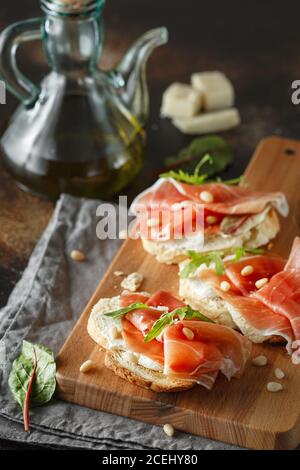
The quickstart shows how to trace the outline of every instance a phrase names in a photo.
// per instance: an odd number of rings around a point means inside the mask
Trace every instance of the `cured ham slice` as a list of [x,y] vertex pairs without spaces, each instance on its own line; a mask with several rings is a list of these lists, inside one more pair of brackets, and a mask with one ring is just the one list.
[[[233,186],[220,183],[207,183],[200,185],[188,184],[179,182],[172,178],[161,178],[151,187],[140,194],[133,202],[131,206],[131,212],[137,216],[141,237],[157,240],[165,240],[178,238],[184,234],[197,233],[204,227],[206,234],[220,233],[220,226],[225,216],[240,216],[235,226],[239,227],[248,220],[249,216],[261,213],[269,207],[275,207],[280,214],[286,216],[288,212],[288,205],[285,197],[282,193],[276,192],[272,193],[253,191],[241,186]],[[208,202],[200,198],[203,192],[209,193],[212,200]],[[206,223],[208,215],[213,217],[214,223]],[[149,227],[147,223],[150,219],[154,223]]]
[[164,363],[164,347],[163,343],[156,340],[155,339],[148,343],[144,343],[144,337],[143,333],[136,328],[130,321],[126,319],[122,319],[122,336],[126,344],[127,348],[131,351],[142,354],[159,363],[163,365]]
[[[251,344],[249,340],[230,328],[197,320],[188,320],[180,321],[176,318],[173,324],[165,328],[162,335],[157,338],[147,342],[144,341],[145,336],[164,312],[159,307],[164,307],[168,313],[186,305],[181,301],[166,291],[159,291],[150,297],[139,294],[132,294],[120,297],[123,306],[130,306],[128,296],[132,304],[141,301],[142,297],[150,308],[138,308],[128,312],[122,320],[122,336],[128,350],[145,356],[164,365],[164,373],[168,375],[175,375],[183,379],[194,381],[210,389],[213,385],[220,370],[229,379],[234,376],[239,376],[242,372],[249,357],[251,349]],[[185,327],[189,328],[194,333],[194,338],[188,340],[181,329]]]
[[275,275],[266,286],[254,293],[253,296],[273,311],[289,321],[293,332],[294,339],[299,340],[300,338],[300,270],[285,270]]
[[141,303],[145,303],[149,300],[150,296],[148,294],[134,293],[127,293],[121,295],[121,307],[126,307],[134,303],[140,302]]
[[[220,183],[207,183],[200,185],[193,185],[180,182],[171,178],[159,179],[154,185],[143,192],[133,201],[131,209],[134,214],[138,204],[143,204],[147,206],[158,204],[162,207],[170,208],[173,205],[182,203],[187,200],[202,204],[210,210],[220,214],[253,214],[261,212],[267,205],[271,204],[285,217],[288,213],[288,207],[286,199],[283,193],[277,192],[272,193],[253,191],[241,186],[233,186]],[[201,199],[200,195],[204,190],[212,194],[213,198],[212,202],[206,203]]]
[[[251,352],[251,344],[249,340],[230,328],[223,326],[206,322],[192,321],[181,321],[166,328],[164,335],[165,366],[164,370],[166,374],[197,380],[205,372],[209,372],[215,370],[219,370],[226,376],[228,380],[232,377],[240,375],[244,369]],[[183,332],[183,328],[187,328],[193,332],[194,336],[193,340],[187,339]]]
[[[199,278],[205,282],[208,282],[214,289],[218,293],[219,297],[226,301],[230,314],[237,327],[254,342],[262,342],[264,338],[268,339],[276,337],[282,337],[287,343],[287,348],[290,353],[293,337],[293,332],[289,320],[283,316],[276,313],[257,299],[253,297],[243,295],[240,289],[240,283],[236,286],[232,283],[230,290],[225,292],[220,288],[221,282],[225,280],[230,283],[231,280],[226,275],[222,276],[218,276],[214,270],[209,269],[200,271]],[[247,293],[247,289],[241,288]]]
[[294,240],[290,254],[290,255],[287,261],[284,269],[286,270],[293,269],[300,269],[300,238],[296,237]]
[[150,297],[151,298],[147,301],[147,305],[155,307],[159,307],[161,306],[168,307],[168,311],[171,311],[177,308],[186,306],[185,305],[185,303],[175,297],[168,292],[164,291],[159,291]]
[[153,308],[149,309],[136,309],[126,314],[126,317],[135,327],[146,335],[163,312],[160,307],[166,308],[166,311],[172,311],[177,308],[186,306],[185,304],[174,296],[165,291],[159,291],[151,296],[147,296],[144,294],[137,293],[122,295],[121,298],[121,306],[126,307],[133,303],[141,302]]
[[300,341],[300,265],[300,238],[297,237],[294,242],[290,256],[283,271],[279,272],[272,277],[267,285],[253,294],[253,296],[273,311],[281,315],[289,320],[296,341]]
[[[255,283],[262,278],[270,279],[275,274],[283,270],[285,265],[285,260],[279,256],[271,255],[257,255],[255,256],[247,257],[237,262],[226,263],[226,275],[234,286],[245,296],[257,290]],[[249,264],[253,268],[253,273],[246,276],[241,275],[243,268]]]

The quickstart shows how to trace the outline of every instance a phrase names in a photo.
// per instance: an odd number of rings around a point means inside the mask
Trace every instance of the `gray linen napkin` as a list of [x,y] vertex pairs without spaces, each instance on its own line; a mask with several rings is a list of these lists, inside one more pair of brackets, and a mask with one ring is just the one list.
[[[31,424],[31,433],[24,433],[22,426],[22,412],[12,398],[7,385],[7,381],[12,362],[19,352],[23,339],[45,344],[57,353],[94,290],[120,244],[118,240],[98,240],[96,236],[96,210],[100,202],[93,200],[86,200],[63,195],[57,204],[53,217],[31,256],[29,263],[21,279],[10,296],[7,306],[0,310],[0,437],[12,440],[55,447],[95,449],[167,449],[181,450],[212,449],[234,449],[234,447],[183,433],[178,433],[171,439],[164,434],[161,428],[107,413],[97,411],[56,400],[45,406],[33,409],[30,414]],[[69,254],[72,249],[80,249],[89,255],[85,263],[76,263],[70,259]]]

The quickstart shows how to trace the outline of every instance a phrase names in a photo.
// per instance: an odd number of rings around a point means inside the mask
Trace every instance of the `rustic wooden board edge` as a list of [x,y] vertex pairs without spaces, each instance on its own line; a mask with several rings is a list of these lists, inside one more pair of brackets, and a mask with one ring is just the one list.
[[[254,449],[294,449],[300,442],[300,409],[296,420],[285,429],[261,430],[252,423],[242,423],[242,425],[237,421],[226,422],[226,420],[214,416],[214,421],[222,421],[222,430],[220,435],[210,428],[208,416],[197,416],[189,410],[160,402],[159,397],[153,403],[152,416],[139,417],[140,407],[146,406],[150,400],[137,396],[133,407],[129,400],[126,406],[116,411],[116,407],[112,400],[105,404],[104,411],[114,413],[135,419],[139,419],[154,424],[163,424],[167,420],[175,425],[177,429],[206,436],[206,437]],[[60,359],[64,356],[64,351],[77,327],[76,324],[58,356],[58,371],[57,375],[58,385],[58,397],[74,403],[86,406],[84,398],[87,392],[92,389],[94,385],[77,383],[77,377],[67,377],[59,372]],[[100,283],[84,311],[81,317],[88,318],[92,306],[99,298],[99,293],[124,252],[130,243],[141,243],[137,241],[127,240],[122,245],[119,251],[113,260],[112,264]],[[264,139],[259,145],[247,169],[247,173],[251,172],[256,160],[261,153],[272,143],[281,148],[294,146],[300,150],[300,142],[283,139],[275,136]],[[97,402],[93,405],[89,402],[89,408],[102,409]],[[100,394],[108,392],[99,386],[94,389]],[[125,403],[129,396],[118,394]],[[194,421],[199,429],[195,430]],[[259,432],[260,438],[256,438]],[[184,421],[183,425],[180,420]]]
[[[156,406],[151,409],[152,414],[148,416],[144,415],[142,421],[152,425],[162,426],[166,423],[170,423],[179,431],[194,434],[218,441],[255,450],[292,450],[298,447],[300,436],[300,423],[298,422],[291,428],[284,431],[271,431],[263,430],[251,425],[241,424],[237,422],[226,422],[222,418],[214,417],[214,421],[222,425],[222,430],[217,432],[212,430],[207,416],[195,417],[192,411],[167,405],[157,400],[152,403]],[[140,421],[140,412],[145,410],[148,401],[140,397],[135,397],[135,403],[133,408],[131,405],[131,397],[125,394],[120,393],[111,397],[124,400],[123,405],[125,404],[126,412],[121,409],[116,412],[116,408],[113,403],[105,405],[105,412],[116,414],[135,420]],[[57,378],[59,387],[57,393],[57,397],[74,404],[86,406],[85,400],[79,397],[85,397],[86,389],[84,385],[78,384],[75,380],[69,379],[68,388],[73,391],[70,395],[66,387],[66,379],[58,373]],[[102,410],[97,403],[88,407],[98,411]],[[95,389],[99,392],[107,392],[98,388]],[[257,438],[259,432],[259,441]]]

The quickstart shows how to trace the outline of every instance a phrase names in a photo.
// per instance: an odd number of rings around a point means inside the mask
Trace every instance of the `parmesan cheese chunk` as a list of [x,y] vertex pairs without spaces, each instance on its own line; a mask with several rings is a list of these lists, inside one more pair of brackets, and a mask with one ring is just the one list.
[[174,119],[173,124],[182,132],[186,134],[204,134],[213,132],[224,131],[235,127],[240,124],[240,116],[238,110],[234,108],[224,110],[201,114],[187,119]]
[[194,89],[202,93],[203,93],[203,104],[205,109],[209,111],[217,110],[232,107],[234,104],[235,95],[234,97],[234,89],[231,82],[229,80],[222,72],[217,71],[208,72],[194,73],[191,78],[191,82]]
[[189,85],[178,83],[174,83],[163,93],[161,112],[161,116],[173,118],[189,118],[196,115],[200,109],[202,102],[202,95],[199,91],[195,90]]
[[123,280],[121,283],[121,287],[130,291],[133,292],[137,291],[143,281],[143,275],[137,272],[134,272],[130,274],[125,278]]

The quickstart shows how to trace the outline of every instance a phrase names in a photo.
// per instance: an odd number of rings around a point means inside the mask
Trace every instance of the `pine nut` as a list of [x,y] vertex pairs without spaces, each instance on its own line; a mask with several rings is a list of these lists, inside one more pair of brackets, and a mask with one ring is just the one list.
[[273,247],[274,244],[271,242],[267,245],[267,249],[270,251]]
[[124,276],[124,272],[122,271],[115,271],[114,274],[116,276],[121,277],[119,276]]
[[267,356],[261,355],[254,358],[253,357],[252,364],[255,366],[261,367],[267,365],[268,361],[266,357]]
[[211,193],[208,191],[203,191],[200,193],[200,197],[202,201],[209,203],[213,202],[214,199],[212,193]]
[[254,271],[254,270],[253,266],[249,265],[246,265],[241,271],[241,275],[243,276],[247,276],[252,274]]
[[110,330],[110,336],[113,340],[114,339],[120,338],[120,333],[116,326],[114,325],[113,325]]
[[173,437],[175,432],[175,431],[174,427],[170,424],[165,424],[163,427],[163,429],[165,433],[168,437]]
[[275,377],[280,380],[284,378],[285,376],[285,374],[283,370],[279,368],[276,368],[274,372]]
[[223,281],[220,283],[220,287],[222,291],[227,292],[229,291],[231,287],[230,283],[226,281]]
[[70,254],[71,259],[75,260],[73,261],[78,261],[80,262],[85,261],[86,257],[84,253],[78,250],[72,250]]
[[92,369],[94,364],[92,360],[89,359],[82,363],[79,370],[81,371],[79,372],[86,373]]
[[187,339],[192,340],[194,339],[194,335],[193,331],[188,328],[184,327],[183,326],[182,332],[186,337]]
[[267,385],[267,390],[270,392],[278,392],[284,389],[283,388],[283,387],[281,383],[275,382],[269,382]]
[[256,288],[259,289],[261,288],[268,283],[268,278],[262,278],[258,280],[255,283]]
[[213,216],[211,215],[206,217],[206,222],[210,225],[215,224],[217,221],[218,220],[216,216]]

